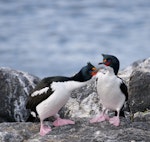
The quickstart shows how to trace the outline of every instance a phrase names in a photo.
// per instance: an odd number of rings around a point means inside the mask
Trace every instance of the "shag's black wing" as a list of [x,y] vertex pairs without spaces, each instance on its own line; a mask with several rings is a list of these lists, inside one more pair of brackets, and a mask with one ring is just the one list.
[[[122,81],[120,85],[120,88],[122,92],[125,96],[125,101],[129,100],[128,99],[128,89],[126,85],[123,80],[119,77],[117,78],[120,78]],[[123,109],[125,107],[123,106],[120,111],[120,116],[126,117],[125,116]],[[117,112],[115,110],[115,116],[117,116]]]
[[123,80],[120,86],[121,91],[122,91],[125,96],[126,99],[124,100],[127,101],[128,99],[128,89],[125,83],[124,84]]
[[[53,82],[59,82],[68,81],[71,79],[67,77],[55,76],[57,77],[49,77],[45,78],[42,80],[40,82],[34,89],[31,94],[30,94],[28,99],[27,102],[26,107],[27,109],[31,109],[31,110],[35,111],[37,105],[49,97],[53,92],[51,88],[52,81]],[[32,93],[35,93],[33,92],[38,91],[46,87],[49,87],[48,91],[45,93],[39,95],[33,96],[32,97]]]

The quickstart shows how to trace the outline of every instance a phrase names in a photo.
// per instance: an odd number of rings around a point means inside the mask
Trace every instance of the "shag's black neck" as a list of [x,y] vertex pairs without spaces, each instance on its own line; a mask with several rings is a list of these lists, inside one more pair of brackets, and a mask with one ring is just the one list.
[[82,82],[86,81],[84,79],[81,71],[78,72],[78,73],[71,77],[70,76],[71,80]]
[[115,75],[117,75],[119,70],[119,65],[120,67],[119,63],[117,63],[113,65],[110,65],[114,70]]

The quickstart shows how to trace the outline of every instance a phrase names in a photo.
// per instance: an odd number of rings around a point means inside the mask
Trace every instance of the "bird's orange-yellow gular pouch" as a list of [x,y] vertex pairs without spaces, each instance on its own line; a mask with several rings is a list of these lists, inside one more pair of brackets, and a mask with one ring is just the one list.
[[94,67],[91,69],[94,71],[97,69]]
[[105,59],[104,58],[103,63],[106,63],[107,61],[107,59]]
[[96,75],[98,71],[97,68],[93,67],[92,70],[92,71],[91,75],[94,76]]

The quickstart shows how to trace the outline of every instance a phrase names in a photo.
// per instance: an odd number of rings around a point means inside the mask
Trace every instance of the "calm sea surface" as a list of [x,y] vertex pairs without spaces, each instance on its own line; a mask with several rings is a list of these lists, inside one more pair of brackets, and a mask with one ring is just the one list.
[[122,69],[126,67],[136,60],[142,59],[150,57],[150,0],[0,0],[0,67],[8,67],[23,71],[28,72],[37,76],[42,77],[57,75],[63,75],[70,76],[77,72],[83,66],[89,61],[95,65],[102,60],[101,54],[104,53],[116,55],[120,60]]

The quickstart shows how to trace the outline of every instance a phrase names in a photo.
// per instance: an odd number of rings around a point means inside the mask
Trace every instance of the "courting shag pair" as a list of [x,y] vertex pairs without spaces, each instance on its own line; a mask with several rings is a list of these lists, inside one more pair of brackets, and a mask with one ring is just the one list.
[[[102,62],[98,64],[102,64],[97,68],[95,68],[91,63],[87,63],[87,65],[82,68],[78,73],[71,77],[58,76],[50,77],[45,78],[41,80],[39,84],[35,87],[33,91],[29,96],[28,100],[27,101],[26,108],[31,110],[31,114],[29,118],[28,117],[28,121],[33,121],[33,118],[39,118],[41,123],[40,128],[40,135],[44,136],[45,135],[51,131],[51,127],[44,125],[44,120],[50,116],[54,116],[56,120],[53,123],[54,126],[60,126],[70,124],[75,124],[75,122],[71,120],[65,119],[61,119],[58,113],[58,112],[67,102],[68,101],[72,91],[85,85],[89,83],[92,79],[92,78],[96,78],[96,81],[97,93],[100,98],[100,102],[102,105],[102,111],[99,116],[97,116],[94,118],[90,120],[90,123],[100,122],[106,120],[107,120],[112,124],[116,126],[119,126],[120,122],[119,115],[124,113],[120,113],[121,110],[125,102],[128,98],[128,94],[127,87],[121,78],[118,77],[117,74],[118,73],[120,64],[118,59],[115,56],[111,55],[102,54],[103,58],[103,62]],[[112,110],[116,111],[117,115],[111,118],[107,115],[108,110]],[[105,69],[105,71],[101,70]]]

